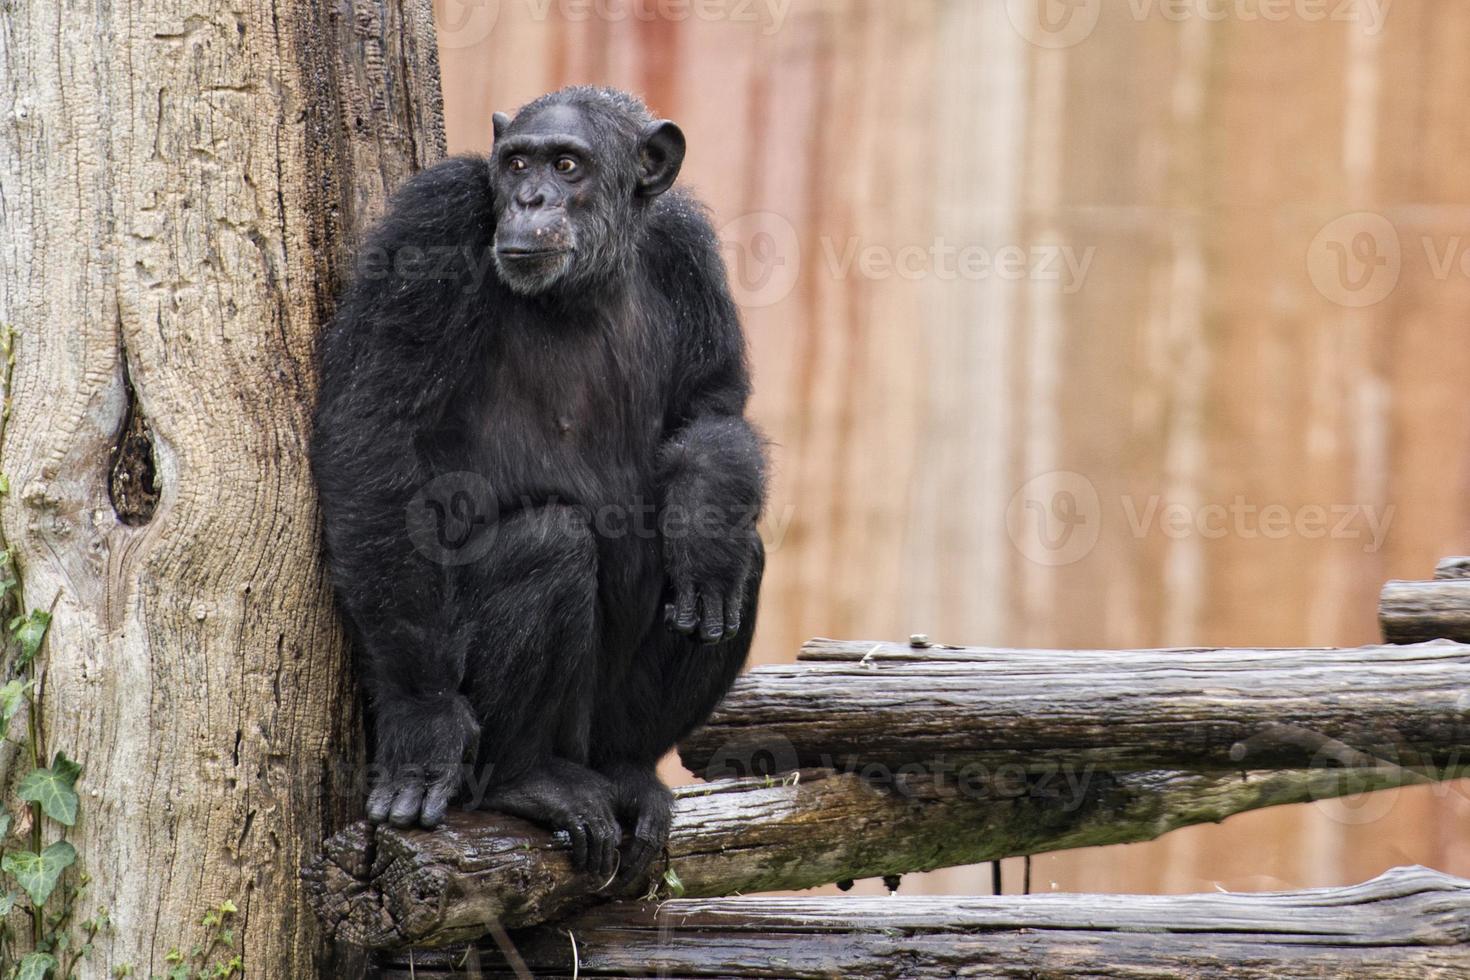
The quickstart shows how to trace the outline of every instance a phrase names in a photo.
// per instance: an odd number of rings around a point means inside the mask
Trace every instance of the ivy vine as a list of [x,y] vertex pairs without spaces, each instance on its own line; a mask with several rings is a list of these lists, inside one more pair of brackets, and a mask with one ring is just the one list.
[[[77,851],[65,837],[79,817],[80,798],[76,788],[84,769],[60,750],[47,759],[38,692],[37,664],[52,620],[51,610],[25,610],[19,571],[13,553],[0,550],[0,661],[10,679],[0,686],[0,746],[9,743],[30,768],[14,787],[14,796],[25,805],[14,814],[0,803],[0,980],[74,980],[78,966],[92,954],[97,937],[113,932],[113,925],[106,908],[78,920],[77,911],[91,879],[76,867]],[[227,900],[203,913],[204,941],[184,952],[175,946],[165,957],[169,972],[151,980],[231,980],[244,975],[242,958],[234,950],[235,903]],[[0,376],[5,398],[0,410],[0,438],[9,419],[16,332],[0,323]],[[135,976],[133,966],[124,964],[111,970],[116,978]],[[25,733],[13,735],[10,725],[24,711]],[[0,473],[0,497],[9,493],[9,479]],[[15,929],[28,921],[29,930]]]

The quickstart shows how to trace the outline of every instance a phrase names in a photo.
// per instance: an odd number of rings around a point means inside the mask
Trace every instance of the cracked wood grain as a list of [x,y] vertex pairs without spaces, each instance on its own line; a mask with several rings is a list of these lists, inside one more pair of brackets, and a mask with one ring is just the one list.
[[[1045,780],[1015,772],[901,773],[882,784],[859,774],[809,770],[775,779],[734,779],[678,788],[668,859],[689,898],[814,887],[836,881],[915,872],[1062,849],[1149,840],[1180,827],[1217,821],[1254,808],[1334,798],[1426,779],[1406,768],[1390,767],[1202,774],[1171,772],[1112,773],[1094,770],[1058,774]],[[333,837],[307,872],[307,897],[333,939],[372,948],[441,945],[475,939],[495,920],[510,928],[555,921],[592,903],[636,896],[599,893],[601,882],[571,872],[567,842],[519,820],[495,814],[456,812],[435,832],[356,824]]]
[[902,644],[815,640],[807,644],[798,664],[757,667],[740,678],[708,722],[679,747],[684,764],[699,775],[721,776],[809,767],[840,768],[959,765],[1203,771],[1395,764],[1434,771],[1470,758],[1470,719],[1464,711],[1464,679],[1470,671],[1470,647],[1448,642],[1339,649],[1229,649],[1076,651],[969,648],[914,649]]
[[[987,898],[913,897],[688,899],[601,907],[565,922],[509,934],[517,954],[537,978],[658,977],[778,978],[782,980],[915,980],[930,977],[997,977],[1108,980],[1287,978],[1370,977],[1398,980],[1463,977],[1470,958],[1470,882],[1419,867],[1406,867],[1353,887],[1271,893],[1168,896],[1049,894]],[[381,980],[473,975],[493,980],[515,976],[492,943],[473,950],[420,951],[388,957],[376,976]]]
[[329,310],[353,239],[397,182],[444,151],[430,0],[354,0],[322,5],[290,0],[100,0],[94,4],[6,4],[0,22],[0,316],[18,332],[11,414],[0,459],[14,491],[0,501],[0,526],[23,571],[29,606],[56,604],[45,667],[44,717],[50,740],[85,765],[83,818],[70,836],[91,879],[91,902],[110,908],[116,927],[85,967],[95,976],[126,962],[141,976],[167,972],[165,953],[196,941],[201,911],[227,897],[242,909],[237,930],[250,977],[300,977],[319,953],[319,929],[302,907],[297,868],[356,798],[328,792],[327,760],[353,760],[358,729],[342,632],[318,560],[317,515],[305,457],[316,331]]

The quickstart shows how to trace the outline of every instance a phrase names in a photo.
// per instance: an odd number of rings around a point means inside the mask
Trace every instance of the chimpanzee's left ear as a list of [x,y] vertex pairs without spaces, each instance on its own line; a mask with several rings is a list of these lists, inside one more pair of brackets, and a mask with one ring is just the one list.
[[685,138],[679,127],[671,121],[659,120],[645,126],[640,136],[639,147],[640,173],[636,192],[643,197],[654,197],[668,190],[674,183],[680,171],[686,148]]
[[494,138],[497,142],[511,122],[510,117],[505,113],[501,112],[495,112],[492,116],[493,132]]

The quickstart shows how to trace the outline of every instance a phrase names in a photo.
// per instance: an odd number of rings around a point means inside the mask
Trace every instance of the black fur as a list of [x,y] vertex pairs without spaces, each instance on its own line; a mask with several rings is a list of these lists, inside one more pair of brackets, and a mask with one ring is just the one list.
[[[578,865],[609,874],[620,859],[623,879],[642,876],[667,839],[671,798],[654,773],[656,761],[705,717],[731,684],[748,654],[764,557],[754,527],[764,495],[764,444],[744,415],[749,389],[744,342],[714,235],[702,207],[671,184],[683,154],[682,135],[623,93],[578,87],[542,97],[511,121],[499,116],[492,155],[450,159],[410,179],[364,245],[357,274],[325,336],[312,459],[321,495],[330,573],[351,624],[373,724],[377,778],[367,803],[370,819],[434,827],[455,797],[524,816],[570,834]],[[512,163],[506,147],[561,138],[563,129],[583,140],[568,174],[554,144]]]

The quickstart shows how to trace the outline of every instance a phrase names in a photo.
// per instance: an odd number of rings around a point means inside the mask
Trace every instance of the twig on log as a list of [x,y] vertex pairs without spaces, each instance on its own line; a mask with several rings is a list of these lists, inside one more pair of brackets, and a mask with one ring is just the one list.
[[1380,599],[1379,618],[1385,640],[1390,643],[1405,644],[1441,639],[1463,642],[1470,640],[1470,578],[1444,578],[1430,582],[1389,581],[1383,588]]
[[[1470,882],[1420,868],[1401,868],[1355,887],[1265,894],[1207,894],[1187,896],[1117,896],[1054,894],[992,898],[893,898],[684,900],[602,907],[567,922],[512,934],[520,955],[537,978],[657,977],[788,978],[792,980],[1006,976],[1061,978],[1148,978],[1175,976],[1224,980],[1246,977],[1307,978],[1362,976],[1411,979],[1462,976],[1470,956]],[[464,952],[418,952],[396,956],[381,968],[380,980],[438,977],[453,974]],[[513,976],[492,946],[479,950],[480,975],[490,979]]]
[[[1340,649],[1269,649],[1070,651],[928,648],[819,640],[808,643],[800,664],[758,667],[739,679],[708,723],[679,747],[685,766],[708,778],[809,767],[856,769],[865,766],[1014,765],[1033,770],[1094,767],[1122,771],[1162,769],[1196,771],[1396,764],[1443,768],[1470,756],[1470,721],[1464,710],[1465,677],[1470,676],[1470,647],[1449,643]],[[1470,590],[1470,581],[1439,585]]]
[[[805,888],[845,879],[914,872],[1052,850],[1152,839],[1177,827],[1222,820],[1231,814],[1266,806],[1329,798],[1424,780],[1426,776],[1396,767],[1232,774],[1061,772],[1052,775],[954,773],[894,776],[897,788],[877,787],[858,775],[803,772],[783,780],[728,780],[678,789],[669,863],[687,897]],[[601,882],[571,873],[566,843],[520,820],[488,813],[458,814],[435,832],[354,826],[330,839],[323,856],[307,872],[307,895],[332,939],[375,948],[439,945],[475,939],[497,918],[507,929],[551,921],[612,895],[591,895]]]

